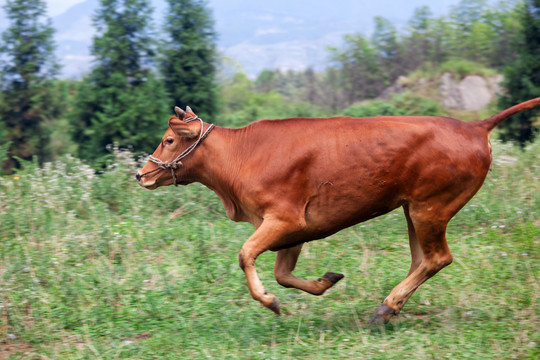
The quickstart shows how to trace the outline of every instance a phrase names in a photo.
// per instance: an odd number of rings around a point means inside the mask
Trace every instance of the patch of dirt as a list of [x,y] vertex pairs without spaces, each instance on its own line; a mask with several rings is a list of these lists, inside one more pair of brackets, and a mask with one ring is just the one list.
[[144,332],[140,334],[135,337],[135,340],[140,340],[138,341],[142,340],[147,339],[153,336],[152,335],[152,334],[148,332]]
[[4,344],[0,344],[0,360],[8,359],[10,356],[18,354],[24,354],[28,353],[33,352],[33,348],[31,345],[24,343],[8,343]]

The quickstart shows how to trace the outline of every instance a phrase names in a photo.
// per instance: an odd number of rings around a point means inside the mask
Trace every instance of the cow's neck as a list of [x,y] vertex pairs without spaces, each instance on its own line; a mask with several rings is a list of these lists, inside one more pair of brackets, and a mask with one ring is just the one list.
[[234,221],[244,221],[253,222],[245,212],[241,205],[237,186],[240,174],[239,171],[242,163],[241,148],[243,133],[240,129],[229,129],[216,127],[196,152],[198,166],[195,172],[195,181],[199,182],[215,192],[222,201],[227,214],[230,219]]

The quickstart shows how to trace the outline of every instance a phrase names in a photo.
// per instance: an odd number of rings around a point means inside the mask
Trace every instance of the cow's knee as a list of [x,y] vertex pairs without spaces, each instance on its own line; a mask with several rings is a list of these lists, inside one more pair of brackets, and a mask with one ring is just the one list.
[[253,254],[248,251],[244,249],[242,249],[238,255],[239,263],[240,268],[243,270],[250,266],[254,266],[256,258]]
[[440,258],[439,261],[439,266],[441,266],[441,269],[449,265],[453,262],[453,256],[449,253]]
[[433,257],[428,261],[423,260],[426,262],[424,269],[426,270],[430,277],[434,275],[438,272],[445,267],[449,265],[453,262],[453,258],[451,254],[447,253],[448,254],[437,255]]
[[246,269],[245,268],[245,256],[243,252],[240,252],[239,255],[239,265],[242,270]]
[[432,267],[436,269],[437,271],[451,264],[453,260],[453,258],[450,252],[446,252],[441,254],[441,253],[437,254],[431,258],[431,261]]

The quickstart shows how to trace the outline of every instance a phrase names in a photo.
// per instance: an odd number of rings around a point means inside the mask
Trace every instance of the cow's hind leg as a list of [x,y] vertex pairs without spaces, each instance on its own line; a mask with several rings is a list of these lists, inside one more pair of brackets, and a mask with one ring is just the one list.
[[290,288],[293,287],[307,292],[314,295],[322,295],[325,291],[331,287],[345,276],[341,274],[327,272],[327,273],[317,280],[307,280],[296,277],[292,273],[295,267],[298,258],[302,248],[303,244],[301,244],[291,248],[283,249],[278,251],[274,269],[274,274],[277,281],[282,286]]
[[423,256],[423,252],[418,240],[412,219],[411,218],[409,212],[409,206],[407,203],[403,208],[407,222],[408,230],[409,243],[411,254],[411,265],[407,276],[409,276],[420,264],[422,260]]
[[396,286],[386,298],[376,311],[375,316],[371,321],[373,323],[379,323],[386,322],[394,315],[398,314],[410,297],[418,287],[444,267],[448,265],[452,262],[452,256],[446,242],[446,227],[450,217],[443,220],[439,217],[435,217],[434,214],[442,214],[433,208],[426,207],[428,211],[415,211],[414,207],[410,207],[410,215],[418,243],[422,251],[423,255],[418,265],[414,269],[414,254],[410,273],[405,280]]

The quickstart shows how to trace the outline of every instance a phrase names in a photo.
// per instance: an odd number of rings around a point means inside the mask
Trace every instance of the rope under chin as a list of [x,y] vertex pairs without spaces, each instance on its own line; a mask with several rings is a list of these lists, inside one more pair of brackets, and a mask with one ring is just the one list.
[[186,149],[172,161],[163,161],[151,155],[149,156],[148,160],[158,165],[158,168],[151,171],[145,173],[140,176],[140,178],[161,169],[170,169],[173,179],[175,187],[178,185],[176,176],[175,171],[179,166],[183,166],[181,160],[191,153],[208,135],[212,130],[214,128],[214,124],[210,124],[210,125],[203,133],[204,125],[203,120],[198,117],[199,116],[194,115],[182,121],[187,123],[195,120],[199,120],[201,125],[201,130],[198,139]]

